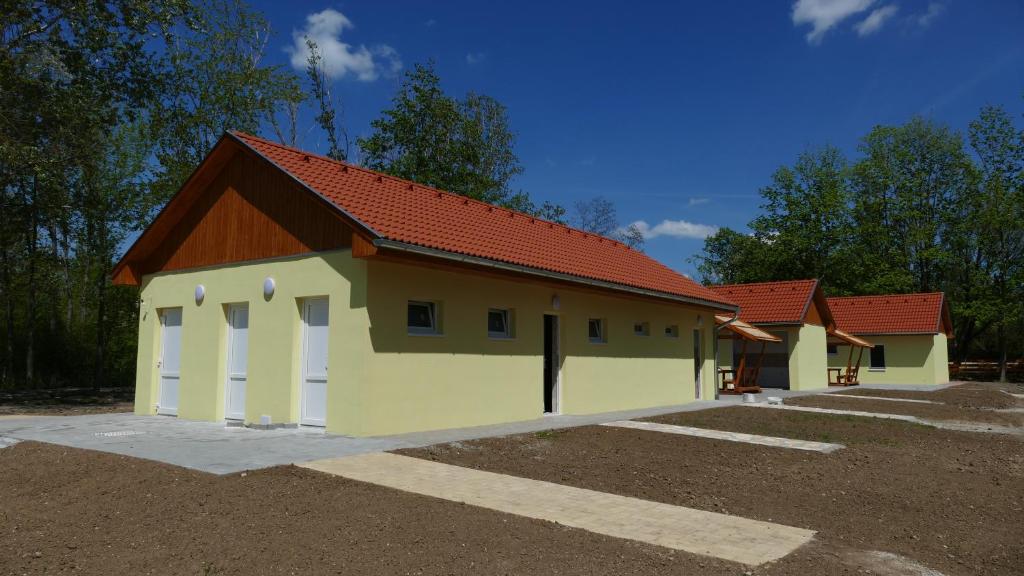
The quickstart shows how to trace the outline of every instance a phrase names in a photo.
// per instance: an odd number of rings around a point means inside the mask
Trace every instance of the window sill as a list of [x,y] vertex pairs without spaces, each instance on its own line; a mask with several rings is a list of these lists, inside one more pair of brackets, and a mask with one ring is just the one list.
[[442,333],[418,332],[408,332],[407,335],[414,337],[422,337],[435,338],[442,337],[445,335]]
[[589,343],[595,345],[607,345],[607,341],[591,340],[590,339]]
[[884,372],[887,370],[884,368],[868,368],[868,371],[871,372]]
[[488,334],[488,339],[498,341],[515,341],[515,336],[506,335]]

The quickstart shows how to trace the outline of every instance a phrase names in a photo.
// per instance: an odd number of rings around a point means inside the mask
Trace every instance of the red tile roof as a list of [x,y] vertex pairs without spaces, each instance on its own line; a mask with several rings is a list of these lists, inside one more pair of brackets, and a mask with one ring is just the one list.
[[767,323],[802,324],[818,284],[817,280],[804,280],[769,282],[712,286],[709,288],[740,305],[740,319],[751,324]]
[[838,326],[841,330],[854,334],[935,334],[941,332],[951,335],[952,331],[948,309],[942,292],[931,293],[845,297],[834,297],[826,299]]
[[377,238],[587,279],[595,280],[713,304],[720,308],[730,308],[734,305],[728,298],[697,283],[649,257],[614,240],[389,176],[239,132],[232,132],[235,138],[295,178],[305,186],[329,201],[365,227],[365,232]]

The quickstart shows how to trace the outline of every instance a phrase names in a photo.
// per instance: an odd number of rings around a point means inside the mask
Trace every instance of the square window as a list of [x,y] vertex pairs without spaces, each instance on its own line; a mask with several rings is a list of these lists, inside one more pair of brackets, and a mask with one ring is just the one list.
[[588,320],[588,335],[590,343],[602,343],[606,342],[605,323],[604,319],[592,318]]
[[436,303],[432,302],[418,301],[409,301],[407,311],[408,311],[407,326],[409,334],[439,334],[436,313]]
[[487,322],[488,336],[492,338],[512,338],[510,319],[510,311],[506,309],[500,309],[490,308],[488,312]]
[[885,349],[884,345],[875,345],[870,352],[870,369],[883,370],[885,369]]
[[649,323],[645,322],[638,322],[634,324],[634,334],[638,336],[649,336],[650,332],[649,327]]
[[679,334],[679,330],[678,325],[669,325],[665,327],[665,336],[672,338],[678,338]]
[[838,344],[827,344],[827,354],[830,356],[834,356],[838,355]]

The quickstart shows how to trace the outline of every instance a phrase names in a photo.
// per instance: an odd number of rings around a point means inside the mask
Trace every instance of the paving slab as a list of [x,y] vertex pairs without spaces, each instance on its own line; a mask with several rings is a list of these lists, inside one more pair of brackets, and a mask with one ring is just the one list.
[[844,448],[842,444],[818,442],[716,430],[651,422],[625,421],[618,421],[601,424],[604,426],[633,429],[656,432],[682,435],[768,446],[772,447],[829,453]]
[[2,449],[11,446],[20,442],[21,441],[13,438],[0,437],[0,449]]
[[898,420],[923,424],[930,424],[929,422],[913,416],[905,415],[846,410],[832,409],[802,406],[784,405],[761,403],[748,403],[740,405],[751,407],[806,412],[839,415],[854,416],[885,419]]
[[866,396],[846,394],[839,394],[834,397],[843,398],[848,398],[872,400],[876,400],[898,402],[912,403],[935,404],[941,404],[941,402],[932,401],[926,400],[897,398],[874,396]]
[[810,530],[535,480],[477,470],[388,453],[376,453],[302,463],[302,467],[391,488],[557,523],[598,533],[737,562],[754,566],[783,557],[812,539],[816,532]]

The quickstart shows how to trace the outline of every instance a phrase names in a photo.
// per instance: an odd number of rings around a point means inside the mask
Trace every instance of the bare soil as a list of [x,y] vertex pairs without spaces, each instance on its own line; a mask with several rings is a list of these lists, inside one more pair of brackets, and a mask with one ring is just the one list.
[[133,411],[134,388],[58,388],[56,389],[40,389],[0,391],[0,415],[74,415],[108,413],[129,412]]
[[733,407],[668,415],[650,419],[666,423],[847,444],[846,448],[830,455],[636,430],[596,426],[404,450],[403,454],[454,464],[818,530],[818,541],[776,562],[751,571],[755,574],[819,574],[832,573],[921,574],[922,566],[948,574],[1020,574],[1024,563],[1020,527],[1024,525],[1024,442],[1013,436],[942,430],[898,421]]
[[834,394],[817,395],[788,398],[783,402],[788,405],[891,414],[909,415],[929,420],[979,423],[1018,427],[1024,426],[1024,413],[982,408],[965,408],[948,404],[903,403],[884,400],[869,400],[857,398],[847,398]]
[[550,523],[383,488],[290,466],[225,476],[215,476],[140,459],[26,441],[0,451],[0,575],[68,573],[114,575],[165,574],[183,575],[338,574],[655,574],[742,574],[742,565],[590,533]]
[[839,396],[849,394],[853,395],[920,400],[927,400],[965,408],[984,408],[1001,409],[1012,408],[1020,406],[1024,407],[1024,403],[1004,391],[1024,394],[1024,387],[1014,384],[976,383],[965,383],[959,385],[932,391],[916,391],[876,389],[855,387],[832,394]]

